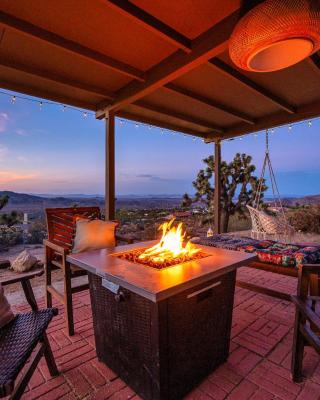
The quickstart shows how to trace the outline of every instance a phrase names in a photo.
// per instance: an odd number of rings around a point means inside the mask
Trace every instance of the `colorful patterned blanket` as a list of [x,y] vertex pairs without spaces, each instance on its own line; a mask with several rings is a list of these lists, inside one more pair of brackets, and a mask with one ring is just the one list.
[[301,264],[311,263],[314,264],[320,263],[320,245],[310,246],[286,244],[268,240],[258,240],[247,237],[241,237],[233,235],[220,234],[209,238],[200,238],[197,243],[204,245],[252,253],[256,253],[260,261],[262,262],[280,265],[288,267],[296,267]]

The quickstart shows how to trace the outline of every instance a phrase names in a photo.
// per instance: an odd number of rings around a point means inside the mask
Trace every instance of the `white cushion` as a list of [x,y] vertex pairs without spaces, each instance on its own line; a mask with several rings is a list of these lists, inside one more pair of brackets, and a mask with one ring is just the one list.
[[115,246],[115,229],[118,223],[110,221],[94,220],[83,219],[79,218],[76,222],[76,231],[72,253],[78,253],[86,251],[101,249]]
[[30,270],[37,262],[37,258],[35,257],[26,249],[20,253],[12,263],[11,268],[13,270],[17,272],[26,272]]

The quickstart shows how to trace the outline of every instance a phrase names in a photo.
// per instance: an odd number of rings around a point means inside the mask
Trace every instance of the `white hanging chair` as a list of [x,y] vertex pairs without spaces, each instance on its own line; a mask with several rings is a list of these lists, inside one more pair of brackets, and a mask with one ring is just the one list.
[[[273,170],[269,153],[269,143],[268,130],[266,130],[266,151],[264,161],[256,195],[252,206],[247,205],[250,215],[252,223],[251,237],[258,239],[273,239],[279,241],[291,242],[293,236],[295,232],[293,227],[288,222],[284,211],[275,177]],[[274,205],[280,214],[276,217],[268,214],[262,210],[260,202],[264,180],[267,168],[268,168],[270,177],[273,194]]]

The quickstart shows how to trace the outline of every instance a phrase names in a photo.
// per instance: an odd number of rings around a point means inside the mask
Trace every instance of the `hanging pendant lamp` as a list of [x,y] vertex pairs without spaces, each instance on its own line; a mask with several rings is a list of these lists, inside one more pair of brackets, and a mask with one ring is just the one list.
[[237,24],[231,36],[229,43],[229,52],[231,60],[240,68],[245,70],[257,72],[269,72],[279,70],[295,64],[311,55],[313,53],[320,49],[320,0],[266,0],[248,12]]

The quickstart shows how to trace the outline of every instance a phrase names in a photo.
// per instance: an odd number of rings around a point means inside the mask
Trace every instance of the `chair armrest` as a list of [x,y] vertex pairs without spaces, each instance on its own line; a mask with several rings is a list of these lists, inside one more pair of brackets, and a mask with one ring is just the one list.
[[115,236],[115,237],[117,241],[120,240],[118,241],[123,241],[129,244],[131,244],[135,241],[134,240],[133,238],[128,238],[124,236],[118,235]]
[[62,255],[63,256],[67,255],[68,254],[68,250],[67,249],[52,242],[46,239],[43,242],[44,246],[48,247],[53,250]]
[[318,329],[320,329],[320,318],[308,304],[302,299],[297,296],[291,296],[292,302],[298,307],[300,311],[306,319],[310,321],[310,323],[314,325]]
[[304,273],[314,273],[319,275],[320,277],[320,264],[302,264],[304,265],[299,265],[299,270]]

